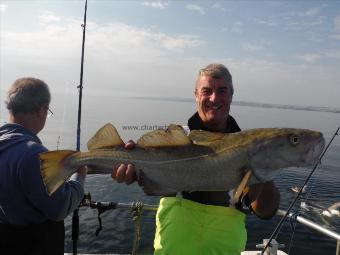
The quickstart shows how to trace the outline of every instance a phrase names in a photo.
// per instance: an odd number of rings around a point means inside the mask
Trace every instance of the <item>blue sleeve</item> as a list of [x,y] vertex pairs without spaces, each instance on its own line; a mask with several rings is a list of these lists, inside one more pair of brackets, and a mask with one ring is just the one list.
[[43,146],[36,144],[24,155],[19,167],[21,175],[20,178],[22,188],[28,199],[33,205],[33,206],[49,219],[56,221],[63,220],[64,218],[78,207],[84,195],[84,179],[77,174],[75,174],[51,196],[48,195],[44,186],[40,171],[40,164],[39,153],[46,151],[46,150]]

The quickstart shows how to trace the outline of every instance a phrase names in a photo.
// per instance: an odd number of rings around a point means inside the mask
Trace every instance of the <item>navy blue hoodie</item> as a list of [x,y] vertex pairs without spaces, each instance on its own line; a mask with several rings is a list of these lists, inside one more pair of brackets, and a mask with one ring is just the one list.
[[75,173],[66,183],[51,196],[48,196],[44,186],[40,172],[40,168],[39,153],[47,151],[38,137],[29,130],[18,124],[6,124],[0,128],[0,223],[6,224],[25,225],[38,224],[48,220],[61,221],[78,206],[84,195],[83,185],[84,179]]

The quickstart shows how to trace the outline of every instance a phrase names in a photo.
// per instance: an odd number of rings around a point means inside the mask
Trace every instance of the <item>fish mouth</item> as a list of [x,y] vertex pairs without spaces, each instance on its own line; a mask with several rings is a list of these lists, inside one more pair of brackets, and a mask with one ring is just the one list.
[[315,164],[318,162],[323,151],[325,146],[325,140],[321,135],[316,145],[314,146],[308,151],[306,156],[305,163],[310,164]]

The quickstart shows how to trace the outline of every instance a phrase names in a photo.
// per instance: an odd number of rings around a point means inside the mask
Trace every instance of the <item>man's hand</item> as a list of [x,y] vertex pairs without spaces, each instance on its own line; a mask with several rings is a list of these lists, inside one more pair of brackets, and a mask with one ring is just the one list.
[[[135,181],[136,181],[136,173],[134,165],[130,164],[124,165],[126,164],[120,164],[119,166],[115,166],[114,165],[113,170],[111,175],[113,179],[120,183],[123,182],[124,182],[129,185]],[[125,144],[124,148],[130,150],[135,148],[135,144],[134,142],[130,140]]]
[[279,207],[280,199],[280,194],[273,181],[268,181],[270,182],[257,183],[245,188],[243,192],[244,196],[247,196],[249,207],[259,218],[264,219],[268,219],[272,218],[275,214]]

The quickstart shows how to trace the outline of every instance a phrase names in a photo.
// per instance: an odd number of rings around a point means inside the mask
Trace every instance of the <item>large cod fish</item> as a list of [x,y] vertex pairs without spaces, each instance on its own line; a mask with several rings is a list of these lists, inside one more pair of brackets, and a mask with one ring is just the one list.
[[250,169],[259,182],[271,180],[278,169],[311,165],[317,162],[325,144],[323,136],[320,132],[302,129],[280,128],[269,128],[255,129],[229,134],[210,132],[200,130],[191,131],[188,136],[181,126],[172,125],[166,130],[157,130],[144,134],[138,141],[135,149],[127,150],[122,147],[123,143],[116,130],[111,124],[106,124],[91,138],[87,144],[89,152],[80,152],[67,150],[51,151],[40,154],[41,164],[41,172],[46,189],[50,195],[56,190],[81,166],[88,165],[88,174],[108,174],[112,172],[113,166],[122,163],[131,163],[135,165],[138,181],[147,195],[164,195],[184,191],[206,191],[229,190],[236,188],[242,179],[245,169]]

